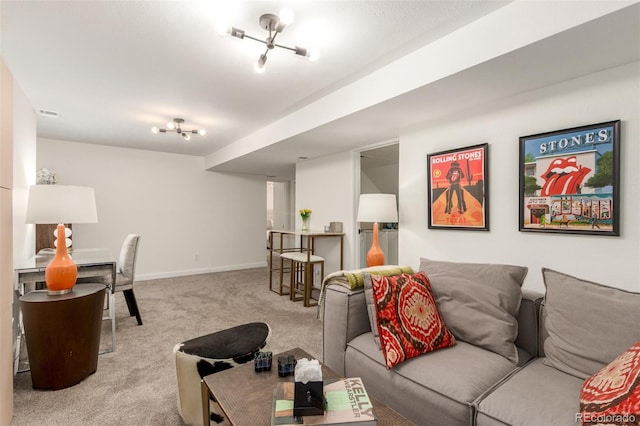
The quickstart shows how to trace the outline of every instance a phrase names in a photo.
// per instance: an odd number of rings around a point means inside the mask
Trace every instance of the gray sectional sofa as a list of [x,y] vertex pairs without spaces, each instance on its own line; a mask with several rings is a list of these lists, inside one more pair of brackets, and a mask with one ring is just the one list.
[[[362,377],[368,391],[407,418],[420,425],[579,425],[580,390],[584,380],[605,366],[640,339],[640,295],[604,286],[547,269],[542,270],[546,287],[546,295],[520,289],[528,269],[515,266],[444,262],[421,259],[420,271],[426,272],[443,319],[458,341],[454,346],[419,355],[387,370],[382,352],[374,339],[364,288],[352,288],[342,280],[328,280],[325,285],[322,308],[323,326],[324,363],[344,377]],[[365,280],[374,267],[361,270]]]

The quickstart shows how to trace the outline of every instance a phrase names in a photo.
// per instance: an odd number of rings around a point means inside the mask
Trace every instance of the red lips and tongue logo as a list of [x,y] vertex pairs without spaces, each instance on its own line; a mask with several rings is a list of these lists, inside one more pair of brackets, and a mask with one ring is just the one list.
[[551,162],[545,173],[541,177],[546,181],[541,190],[543,196],[567,194],[576,194],[578,187],[591,169],[578,165],[576,155],[564,158],[559,158]]

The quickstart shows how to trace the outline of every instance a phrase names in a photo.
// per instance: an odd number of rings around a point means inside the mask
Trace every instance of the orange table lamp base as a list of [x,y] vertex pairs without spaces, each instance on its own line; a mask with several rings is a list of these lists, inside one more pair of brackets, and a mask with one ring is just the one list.
[[45,280],[49,295],[64,294],[71,292],[76,282],[77,276],[77,266],[68,255],[66,247],[64,224],[58,224],[57,229],[56,254],[45,270]]
[[368,267],[384,265],[385,259],[384,254],[379,245],[378,228],[378,224],[376,221],[373,226],[373,238],[371,247],[367,254],[367,265]]

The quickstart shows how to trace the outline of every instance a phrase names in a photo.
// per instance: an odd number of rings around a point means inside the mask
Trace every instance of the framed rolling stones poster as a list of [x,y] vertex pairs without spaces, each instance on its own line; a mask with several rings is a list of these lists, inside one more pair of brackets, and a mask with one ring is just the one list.
[[488,144],[481,144],[472,146],[434,153],[427,155],[428,189],[428,229],[452,229],[489,231],[489,224],[488,205],[487,201],[488,175],[487,169],[488,163]]
[[620,120],[520,137],[519,155],[519,231],[619,236],[619,232]]

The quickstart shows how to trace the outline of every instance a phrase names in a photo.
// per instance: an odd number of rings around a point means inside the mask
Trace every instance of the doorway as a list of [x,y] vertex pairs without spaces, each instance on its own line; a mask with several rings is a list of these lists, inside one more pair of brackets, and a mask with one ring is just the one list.
[[[382,193],[395,194],[398,200],[399,184],[399,142],[360,152],[360,194],[373,193]],[[385,264],[398,264],[398,233],[397,224],[379,224],[379,240],[381,248],[385,255]],[[366,267],[366,255],[371,245],[373,223],[359,223],[359,244],[358,267],[362,268]]]
[[295,195],[293,182],[289,181],[267,181],[266,185],[267,195],[266,217],[267,221],[267,230],[276,229],[280,230],[293,229],[295,223],[294,208],[295,204],[294,193]]

